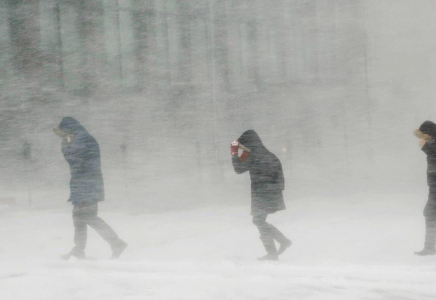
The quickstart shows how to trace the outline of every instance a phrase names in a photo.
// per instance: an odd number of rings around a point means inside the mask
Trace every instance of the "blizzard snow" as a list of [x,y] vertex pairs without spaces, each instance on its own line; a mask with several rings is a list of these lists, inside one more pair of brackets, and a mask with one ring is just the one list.
[[[436,1],[385,0],[273,1],[200,0],[196,1],[85,0],[79,1],[34,0],[30,1],[0,1],[0,199],[16,199],[17,207],[9,208],[0,205],[0,300],[95,300],[147,299],[168,300],[395,299],[436,299],[436,257],[417,257],[412,253],[423,248],[424,220],[422,213],[427,196],[426,161],[412,132],[425,120],[435,120],[436,76]],[[66,116],[76,117],[99,142],[107,200],[100,205],[100,214],[130,246],[118,261],[109,260],[111,248],[90,228],[86,261],[58,259],[73,247],[72,207],[68,204],[70,171],[60,149],[61,140],[51,131]],[[255,259],[265,253],[249,214],[250,182],[248,174],[237,176],[232,167],[228,144],[250,128],[258,132],[266,147],[281,159],[286,180],[286,209],[267,218],[293,240],[293,246],[276,262],[260,262]]]
[[294,244],[281,258],[279,262],[258,262],[255,258],[264,254],[256,228],[251,222],[248,206],[219,206],[183,211],[132,214],[127,211],[116,213],[110,212],[110,203],[101,204],[100,214],[130,245],[120,260],[110,261],[110,249],[98,235],[90,228],[87,251],[88,259],[84,261],[75,260],[65,261],[58,259],[58,255],[69,250],[72,245],[71,207],[45,210],[27,209],[2,210],[0,221],[0,299],[28,300],[45,299],[233,299],[436,299],[436,257],[416,257],[413,252],[422,248],[424,233],[423,218],[420,211],[425,201],[425,195],[380,195],[356,196],[352,198],[302,198],[287,202],[288,210],[272,215],[268,219],[290,237]]

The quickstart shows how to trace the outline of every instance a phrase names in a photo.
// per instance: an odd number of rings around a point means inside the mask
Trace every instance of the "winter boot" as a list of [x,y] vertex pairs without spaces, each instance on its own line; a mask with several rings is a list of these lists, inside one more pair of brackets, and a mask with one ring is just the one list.
[[123,252],[126,248],[128,245],[128,244],[121,240],[116,245],[112,246],[112,259],[118,259]]
[[421,256],[435,255],[436,253],[435,247],[431,248],[424,247],[424,249],[418,252],[414,252],[416,255]]
[[266,255],[259,258],[256,260],[263,261],[278,261],[278,255],[276,254],[266,254]]
[[281,232],[275,227],[272,225],[270,225],[270,233],[274,240],[277,241],[280,245],[280,247],[277,254],[279,255],[283,253],[288,248],[292,245],[292,242]]
[[280,245],[279,249],[277,253],[279,255],[280,255],[288,249],[286,248],[289,248],[292,244],[292,242],[288,239],[285,240],[280,243]]
[[64,260],[68,260],[72,257],[75,257],[79,259],[84,259],[86,258],[84,250],[80,250],[76,248],[73,248],[70,252],[66,254],[60,255],[60,258]]
[[264,246],[266,251],[267,251],[267,255],[266,255],[262,257],[258,258],[258,260],[269,260],[276,261],[278,260],[278,256],[276,247],[273,238],[268,236],[261,236],[260,238]]

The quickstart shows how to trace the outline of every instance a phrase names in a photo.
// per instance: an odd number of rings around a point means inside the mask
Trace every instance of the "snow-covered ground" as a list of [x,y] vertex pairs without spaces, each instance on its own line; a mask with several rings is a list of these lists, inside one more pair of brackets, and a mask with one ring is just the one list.
[[413,252],[422,248],[424,233],[424,221],[421,213],[425,200],[421,195],[376,195],[355,197],[348,199],[322,198],[306,198],[287,202],[288,210],[270,216],[268,220],[288,235],[295,245],[276,262],[258,262],[255,258],[264,254],[256,229],[251,223],[248,206],[223,207],[219,206],[186,211],[137,214],[110,210],[110,203],[101,204],[100,214],[130,245],[120,260],[110,261],[110,247],[90,228],[87,254],[90,259],[63,261],[57,257],[72,247],[73,230],[70,207],[50,210],[26,209],[0,210],[0,299],[26,300],[37,299],[94,299],[188,299],[233,299],[237,300],[274,299],[436,299],[436,257],[416,257]]

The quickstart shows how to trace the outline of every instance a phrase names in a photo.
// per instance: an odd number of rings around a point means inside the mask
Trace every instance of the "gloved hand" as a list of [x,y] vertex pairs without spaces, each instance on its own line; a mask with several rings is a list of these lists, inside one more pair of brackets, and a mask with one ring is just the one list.
[[248,158],[250,156],[250,152],[246,151],[243,151],[243,152],[239,159],[240,159],[241,162],[245,162]]
[[59,127],[55,128],[53,130],[55,134],[62,138],[66,137],[67,135],[66,133],[62,131]]
[[235,141],[231,142],[231,154],[232,156],[236,156],[238,155],[239,143],[238,141]]

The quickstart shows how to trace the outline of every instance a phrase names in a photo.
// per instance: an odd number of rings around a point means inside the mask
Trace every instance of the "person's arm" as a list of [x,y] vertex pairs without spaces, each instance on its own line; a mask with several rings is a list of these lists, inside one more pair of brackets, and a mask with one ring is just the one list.
[[285,188],[285,183],[283,171],[281,163],[279,161],[279,165],[278,176],[277,183],[278,183],[281,190],[283,191]]
[[67,159],[70,164],[71,169],[75,171],[77,175],[83,173],[86,168],[87,159],[89,150],[86,144],[82,143],[75,143],[74,148],[70,150],[72,152],[65,154],[69,157]]
[[249,161],[241,162],[239,157],[237,156],[232,156],[232,162],[234,169],[237,174],[241,174],[245,172],[249,171]]
[[245,158],[242,162],[238,155],[239,144],[239,141],[233,141],[231,144],[231,148],[232,162],[234,169],[237,174],[241,174],[249,170],[248,164],[245,160]]

